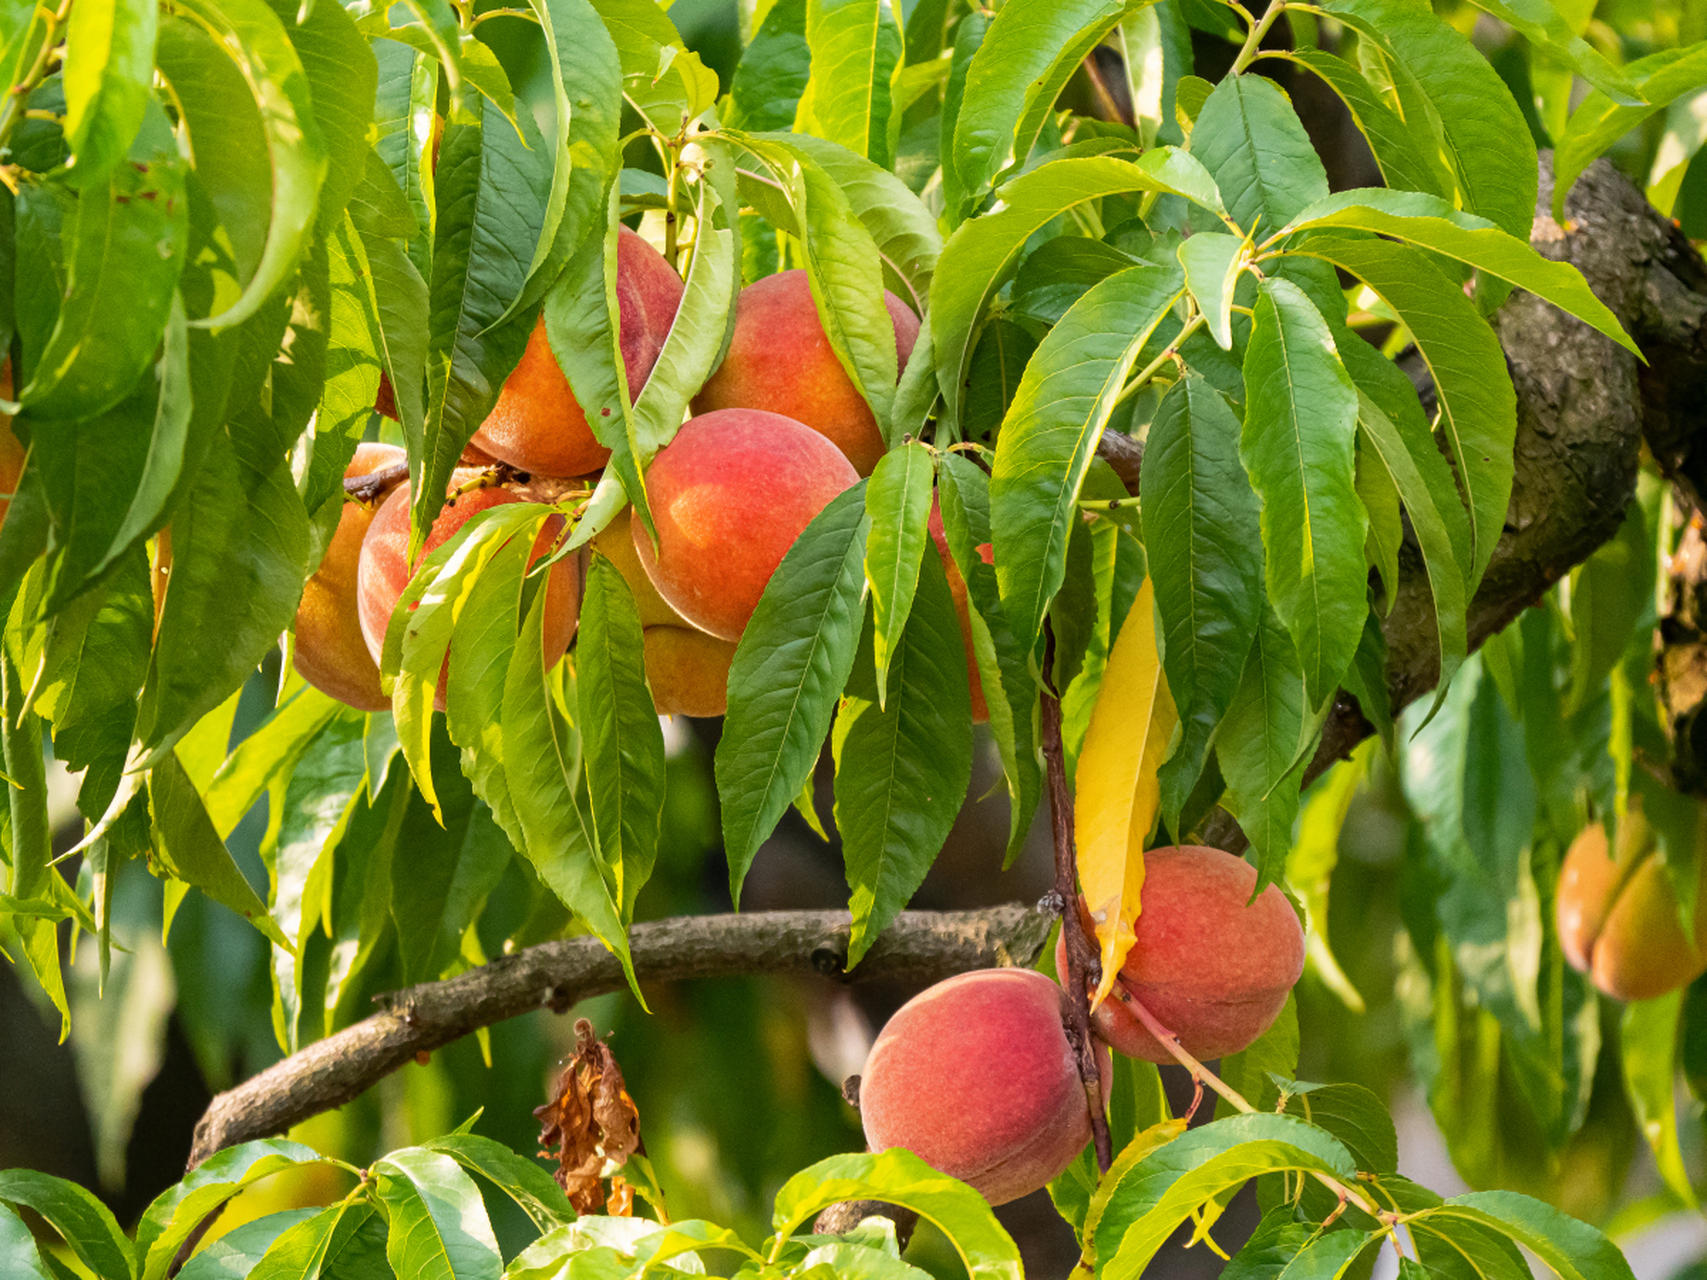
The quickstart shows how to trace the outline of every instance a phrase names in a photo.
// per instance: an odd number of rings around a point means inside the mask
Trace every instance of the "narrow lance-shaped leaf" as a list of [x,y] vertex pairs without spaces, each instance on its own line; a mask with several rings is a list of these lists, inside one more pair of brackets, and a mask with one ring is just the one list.
[[990,301],[1012,273],[1021,251],[1033,234],[1062,213],[1100,197],[1136,191],[1178,194],[1226,218],[1213,178],[1193,156],[1173,148],[1155,148],[1135,162],[1108,156],[1070,157],[1052,161],[1011,181],[1001,192],[1003,208],[957,230],[944,247],[932,282],[929,318],[948,424],[960,420],[967,371],[979,325]]
[[1178,257],[1185,274],[1186,284],[1204,319],[1211,335],[1224,351],[1232,348],[1231,322],[1235,288],[1248,256],[1249,242],[1236,236],[1217,233],[1199,233],[1191,236],[1179,246]]
[[747,44],[730,86],[730,106],[724,123],[731,127],[758,130],[787,129],[794,123],[799,102],[810,75],[811,54],[806,35],[807,0],[777,0]]
[[954,166],[960,187],[973,198],[990,189],[1000,169],[1024,163],[1049,112],[1069,77],[1126,12],[1141,6],[1120,0],[1011,0],[997,12],[968,67],[951,149],[943,147],[944,167]]
[[1672,102],[1707,84],[1707,46],[1695,44],[1686,47],[1661,50],[1627,64],[1622,70],[1644,101],[1633,105],[1623,104],[1598,88],[1587,95],[1571,114],[1563,135],[1557,139],[1554,160],[1555,181],[1552,204],[1553,218],[1564,219],[1566,198],[1581,173],[1612,144]]
[[1045,610],[1063,580],[1068,531],[1078,517],[1077,496],[1103,432],[1140,350],[1185,290],[1182,273],[1145,265],[1119,272],[1090,289],[1048,334],[1028,365],[1000,433],[991,479],[991,503],[996,570],[1004,609],[1022,646],[1037,636]]
[[1373,189],[1335,194],[1302,210],[1284,230],[1291,235],[1319,228],[1344,228],[1373,232],[1454,258],[1543,298],[1594,328],[1636,355],[1641,353],[1612,312],[1592,292],[1579,271],[1569,264],[1545,259],[1526,242],[1480,219],[1457,211],[1443,201],[1426,194]]
[[1680,1142],[1674,1093],[1683,991],[1679,990],[1653,999],[1633,1001],[1626,1005],[1618,1038],[1626,1092],[1665,1184],[1688,1206],[1697,1203]]
[[1303,208],[1328,195],[1328,176],[1286,94],[1269,79],[1255,75],[1229,75],[1219,83],[1199,111],[1191,135],[1191,150],[1215,178],[1233,222],[1248,235],[1284,224]]
[[386,1255],[396,1274],[435,1280],[497,1280],[503,1267],[498,1244],[476,1184],[450,1156],[418,1148],[407,1148],[383,1158],[372,1168],[379,1199],[391,1219]]
[[209,1213],[214,1212],[246,1187],[270,1175],[295,1166],[327,1163],[312,1148],[284,1139],[264,1139],[221,1150],[155,1198],[144,1213],[136,1229],[136,1250],[143,1264],[140,1270],[141,1280],[163,1280],[183,1243]]
[[837,717],[833,741],[836,763],[836,820],[846,864],[853,924],[847,963],[856,964],[924,880],[961,807],[971,775],[973,745],[964,642],[940,557],[926,554],[918,577],[916,601],[891,656],[887,704],[879,701],[868,671],[857,663]]
[[279,19],[263,0],[184,0],[183,10],[207,28],[243,69],[245,78],[266,105],[261,117],[272,175],[271,214],[260,260],[238,299],[217,316],[191,320],[194,325],[229,328],[257,312],[294,266],[312,228],[328,163],[325,145],[314,118],[307,75]]
[[910,615],[926,546],[934,469],[930,451],[915,441],[882,456],[866,488],[866,509],[872,523],[865,550],[865,577],[872,596],[877,703],[886,706],[889,666]]
[[95,1275],[125,1280],[136,1273],[136,1260],[132,1245],[119,1228],[110,1210],[87,1190],[73,1183],[39,1171],[19,1167],[0,1171],[0,1202],[32,1209],[60,1233],[72,1251]]
[[1471,518],[1471,560],[1465,572],[1466,595],[1474,594],[1503,528],[1514,474],[1513,449],[1516,427],[1516,399],[1500,343],[1460,288],[1416,250],[1386,241],[1314,233],[1300,252],[1323,258],[1359,278],[1392,307],[1409,329],[1434,379],[1441,412],[1435,428],[1444,435],[1456,465],[1456,479],[1466,498]]
[[1102,977],[1092,1003],[1100,1003],[1109,993],[1135,939],[1133,924],[1141,909],[1145,848],[1159,812],[1160,796],[1157,774],[1179,721],[1163,668],[1155,623],[1154,586],[1148,577],[1139,590],[1111,651],[1078,762],[1074,816],[1079,877],[1101,949]]
[[893,102],[893,81],[901,60],[903,38],[897,10],[886,0],[807,0],[805,33],[810,53],[810,74],[799,106],[798,127],[888,167],[891,161],[888,139]]
[[1271,609],[1266,607],[1240,683],[1217,736],[1217,757],[1227,785],[1226,804],[1250,840],[1258,860],[1260,884],[1278,878],[1290,842],[1302,771],[1301,747],[1306,721],[1305,683],[1291,639]]
[[1628,1261],[1614,1243],[1593,1227],[1535,1199],[1510,1191],[1488,1191],[1455,1196],[1436,1209],[1419,1215],[1417,1220],[1438,1228],[1440,1220],[1464,1220],[1493,1229],[1531,1250],[1566,1280],[1630,1280],[1633,1275]]
[[758,848],[801,789],[816,762],[839,695],[853,666],[861,622],[862,564],[869,519],[865,511],[865,487],[862,481],[834,499],[797,539],[771,579],[739,642],[728,677],[728,711],[716,755],[716,776],[734,899]]
[[631,592],[619,571],[604,556],[595,556],[587,577],[576,648],[576,685],[592,812],[602,858],[617,867],[624,918],[628,918],[640,888],[650,876],[657,852],[664,793],[665,746],[644,673],[642,629]]
[[1297,285],[1271,278],[1263,284],[1244,365],[1248,399],[1239,452],[1262,503],[1261,517],[1268,595],[1296,645],[1312,704],[1319,707],[1332,696],[1354,653],[1367,605],[1363,547],[1367,521],[1355,491],[1356,395],[1323,317]]
[[64,129],[70,153],[64,180],[81,190],[105,177],[124,155],[142,121],[150,90],[159,8],[152,0],[114,0],[110,3],[73,5],[67,23],[63,77],[66,111]]
[[1182,726],[1181,741],[1160,772],[1162,814],[1172,829],[1202,767],[1215,728],[1231,702],[1262,614],[1262,559],[1258,502],[1237,456],[1238,420],[1224,397],[1200,377],[1188,373],[1164,396],[1150,427],[1143,463],[1141,516],[1150,577],[1165,638],[1163,663]]

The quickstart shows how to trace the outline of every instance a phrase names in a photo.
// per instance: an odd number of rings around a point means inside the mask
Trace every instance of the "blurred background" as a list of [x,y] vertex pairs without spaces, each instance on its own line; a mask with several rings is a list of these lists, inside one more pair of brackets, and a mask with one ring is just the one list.
[[[1541,1132],[1524,1099],[1492,1016],[1433,994],[1404,913],[1427,835],[1400,774],[1425,762],[1421,739],[1399,752],[1364,751],[1339,834],[1323,931],[1331,961],[1316,953],[1296,996],[1302,1041],[1299,1079],[1361,1083],[1388,1103],[1398,1124],[1401,1172],[1444,1194],[1498,1182],[1547,1199],[1613,1233],[1642,1280],[1707,1279],[1707,1223],[1666,1187],[1635,1124],[1617,1063],[1618,1008],[1603,1000],[1583,1124],[1562,1142]],[[623,1068],[672,1218],[710,1217],[755,1240],[766,1234],[773,1194],[789,1175],[823,1156],[863,1146],[857,1115],[840,1097],[839,1081],[859,1069],[875,1031],[912,990],[760,978],[650,987],[650,1017],[625,994],[590,1001],[563,1017],[541,1012],[498,1025],[401,1071],[352,1104],[302,1125],[292,1137],[361,1165],[387,1150],[441,1134],[481,1111],[476,1130],[525,1152],[535,1147],[539,1106],[583,1016],[604,1033]],[[114,910],[117,943],[105,997],[96,999],[94,945],[78,949],[66,975],[74,1006],[69,1041],[58,1043],[58,1018],[21,969],[0,963],[0,1167],[31,1166],[93,1189],[127,1225],[183,1171],[193,1127],[212,1096],[282,1057],[268,945],[248,924],[195,893],[167,907],[158,881],[137,871],[120,879]],[[669,785],[659,866],[639,899],[639,919],[730,910],[712,774],[717,721],[668,721]],[[981,737],[969,802],[913,907],[941,910],[1038,899],[1053,874],[1042,814],[1018,863],[1000,870],[1008,817],[993,745]],[[839,850],[791,810],[747,877],[743,909],[844,908],[847,894]],[[1623,61],[1707,37],[1707,2],[1676,0],[1602,0],[1588,34]],[[554,936],[563,926],[520,861],[510,860],[487,894],[476,928],[480,956]],[[1078,1256],[1071,1233],[1041,1192],[999,1211],[1036,1277],[1067,1275]],[[739,0],[677,0],[669,12],[687,42],[727,85],[741,51]],[[1436,4],[1484,47],[1547,143],[1546,104],[1520,40],[1473,9]],[[547,64],[526,24],[496,21],[480,26],[524,98],[542,99]],[[242,1198],[216,1229],[339,1192],[334,1174],[281,1175]],[[1375,173],[1355,129],[1312,121],[1336,187],[1371,184]],[[1612,158],[1641,185],[1677,126],[1662,115],[1621,142]],[[1678,185],[1674,213],[1687,235],[1707,238],[1707,165],[1692,151]],[[400,985],[409,969],[392,953],[357,975],[338,1010],[358,1019],[374,994]],[[252,883],[264,891],[268,814],[259,804],[228,842]],[[253,677],[236,710],[233,746],[265,719],[279,687],[275,661]],[[1187,1251],[1176,1241],[1154,1264],[1159,1277],[1212,1277],[1224,1264],[1207,1243]],[[1698,1186],[1707,1168],[1699,1103],[1680,1089],[1682,1157]],[[1215,1246],[1231,1255],[1256,1223],[1254,1199],[1241,1195],[1213,1232]],[[907,1256],[943,1278],[960,1271],[954,1252],[925,1225]],[[72,801],[77,780],[58,771],[57,848],[61,852],[83,835]],[[527,1223],[503,1196],[488,1201],[507,1257],[531,1236]],[[1229,45],[1194,32],[1198,73],[1212,77],[1232,59]],[[1464,1014],[1456,1058],[1442,1063],[1438,1021],[1446,1007]],[[1474,659],[1461,674],[1466,702],[1493,697],[1494,678]],[[827,758],[817,777],[817,810],[828,820],[833,802]],[[1515,626],[1552,626],[1565,615],[1553,600]],[[1163,1070],[1177,1110],[1191,1099],[1183,1072]],[[1095,88],[1081,74],[1066,95],[1088,104]],[[1296,85],[1302,113],[1316,87]],[[1605,694],[1583,714],[1608,716]],[[906,123],[928,138],[931,117]],[[1329,773],[1314,795],[1346,779]],[[1560,852],[1537,845],[1538,865]]]

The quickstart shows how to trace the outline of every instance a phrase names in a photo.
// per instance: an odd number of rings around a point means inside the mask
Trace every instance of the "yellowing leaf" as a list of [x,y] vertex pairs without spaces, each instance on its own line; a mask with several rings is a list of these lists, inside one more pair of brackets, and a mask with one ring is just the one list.
[[1106,998],[1134,940],[1133,922],[1139,913],[1144,873],[1143,847],[1156,821],[1159,805],[1158,769],[1167,757],[1179,717],[1163,673],[1155,627],[1152,583],[1146,579],[1136,596],[1109,658],[1078,762],[1075,831],[1080,882],[1101,949],[1102,979],[1093,997],[1093,1008]]

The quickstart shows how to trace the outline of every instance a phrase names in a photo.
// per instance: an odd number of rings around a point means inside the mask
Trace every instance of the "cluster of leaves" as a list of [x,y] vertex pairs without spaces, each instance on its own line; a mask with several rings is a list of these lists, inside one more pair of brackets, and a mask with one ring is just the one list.
[[[740,280],[802,266],[831,344],[892,446],[872,476],[828,506],[781,563],[735,655],[716,773],[733,895],[777,821],[804,797],[828,740],[858,958],[922,883],[970,783],[974,746],[965,651],[948,576],[926,529],[934,503],[967,594],[969,637],[1010,799],[1012,853],[1041,802],[1040,697],[1058,689],[1091,906],[1135,905],[1146,842],[1186,836],[1218,801],[1244,826],[1263,876],[1326,888],[1326,870],[1288,866],[1302,775],[1340,688],[1392,737],[1380,619],[1396,597],[1407,521],[1432,593],[1443,681],[1430,734],[1464,733],[1493,660],[1449,686],[1466,657],[1465,611],[1499,538],[1513,479],[1514,392],[1485,313],[1521,286],[1630,344],[1577,274],[1529,249],[1538,160],[1524,111],[1470,40],[1423,8],[1378,0],[1275,4],[1263,16],[1192,0],[1010,0],[993,14],[952,0],[919,0],[904,25],[884,0],[777,0],[754,19],[728,95],[652,0],[538,0],[518,10],[416,0],[385,7],[263,0],[82,0],[5,16],[0,317],[28,459],[0,534],[0,573],[7,939],[62,1009],[61,923],[94,932],[106,960],[114,879],[138,860],[170,882],[169,912],[190,885],[252,920],[272,940],[279,1040],[289,1049],[347,1021],[374,982],[431,979],[484,960],[473,924],[512,859],[535,893],[517,942],[577,925],[627,959],[626,928],[658,859],[666,754],[641,665],[640,621],[621,575],[595,557],[571,661],[542,662],[543,595],[521,557],[540,521],[566,514],[570,556],[628,506],[649,526],[644,473],[723,354]],[[285,673],[267,723],[228,752],[241,687],[281,638],[342,509],[340,478],[388,378],[414,482],[417,539],[538,319],[613,461],[589,491],[482,515],[424,562],[386,642],[393,711],[355,714]],[[1500,1273],[1508,1234],[1562,1266],[1622,1275],[1601,1238],[1529,1201],[1435,1202],[1359,1159],[1353,1137],[1284,1117],[1227,1118],[1181,1139],[1144,1125],[1078,1219],[1102,1267],[1136,1271],[1169,1229],[1257,1173],[1295,1174],[1259,1247],[1346,1265],[1396,1223],[1316,1204],[1305,1175],[1377,1178],[1406,1222],[1430,1222]],[[1416,785],[1458,787],[1439,847],[1437,993],[1485,978],[1484,1009],[1528,1016],[1529,997],[1464,968],[1522,893],[1527,831],[1501,829],[1498,880],[1462,851],[1495,819],[1465,796],[1472,766]],[[636,216],[685,270],[685,299],[646,388],[630,399],[617,343],[613,239]],[[1319,77],[1352,113],[1388,185],[1335,194],[1286,94],[1250,69],[1278,58]],[[1658,109],[1670,83],[1610,64],[1539,0],[1484,5],[1626,112]],[[288,1226],[292,1249],[372,1238],[417,1186],[408,1161],[342,1206]],[[1132,124],[1056,109],[1087,53],[1109,43],[1123,54]],[[86,834],[75,885],[52,862],[41,740],[74,772]],[[893,1202],[930,1180],[903,1161],[815,1171],[833,1200],[877,1180]],[[267,895],[254,892],[224,842],[265,800]],[[485,37],[521,26],[549,73],[532,101]],[[1096,456],[1105,431],[1145,437],[1140,503]],[[1215,85],[1192,74],[1192,26],[1237,44],[1233,70]],[[1410,382],[1367,336],[1422,353],[1440,406],[1431,423]],[[819,1190],[791,1199],[763,1265],[811,1267],[789,1241]],[[921,313],[920,342],[899,372],[883,288]],[[193,1215],[167,1207],[129,1275],[176,1251]],[[1577,983],[1524,1033],[1553,1052]],[[1111,972],[1123,954],[1116,909],[1101,942]],[[1278,18],[1291,24],[1292,49],[1261,48]],[[430,703],[448,650],[449,714]],[[169,527],[170,589],[154,599]],[[450,1182],[452,1149],[424,1162]],[[208,1186],[243,1180],[209,1162]]]

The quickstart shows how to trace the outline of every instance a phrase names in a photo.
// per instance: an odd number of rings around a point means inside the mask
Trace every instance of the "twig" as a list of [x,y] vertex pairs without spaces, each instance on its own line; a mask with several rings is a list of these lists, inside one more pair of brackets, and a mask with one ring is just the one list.
[[[627,987],[619,961],[595,937],[583,936],[527,948],[442,982],[428,983],[386,996],[383,1011],[301,1050],[213,1100],[197,1127],[188,1167],[235,1143],[283,1132],[313,1115],[344,1104],[416,1057],[500,1021],[543,1007],[562,1013],[581,1000]],[[629,933],[634,969],[643,983],[763,973],[817,974],[845,981],[896,981],[924,985],[981,966],[1032,965],[1046,943],[1053,915],[1033,907],[1010,904],[973,912],[902,912],[851,974],[845,969],[850,926],[847,911],[798,911],[688,917],[638,924]]]
[[1077,905],[1079,901],[1073,829],[1073,801],[1066,782],[1061,707],[1051,671],[1056,647],[1052,628],[1046,620],[1041,703],[1041,746],[1046,766],[1055,861],[1055,896],[1060,899],[1067,961],[1066,987],[1069,1011],[1067,1030],[1086,1094],[1094,1144],[1100,1171],[1106,1173],[1112,1165],[1113,1153],[1097,1061],[1097,1047],[1090,1030],[1088,986],[1094,984],[1093,972],[1099,963],[1083,929]]

